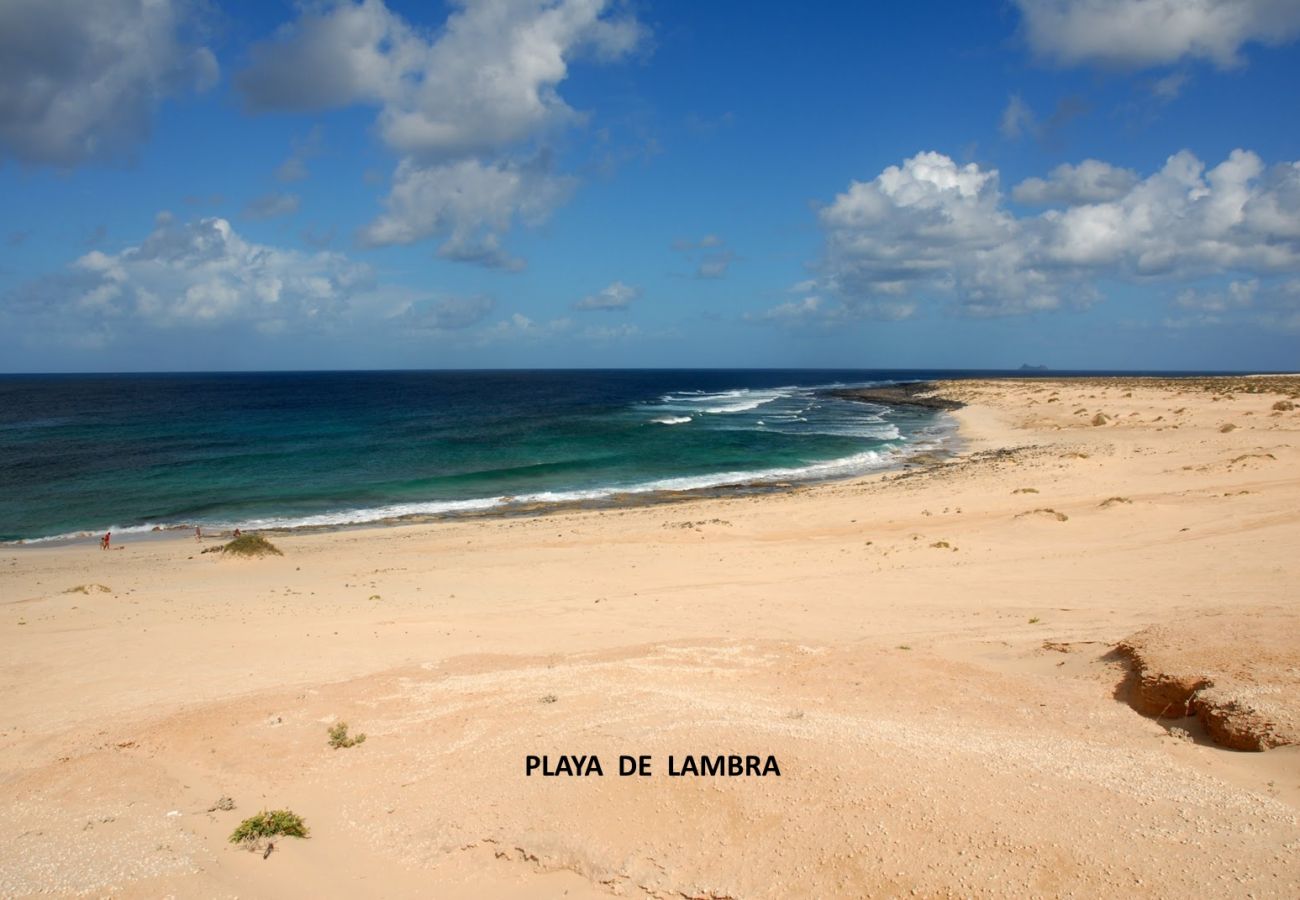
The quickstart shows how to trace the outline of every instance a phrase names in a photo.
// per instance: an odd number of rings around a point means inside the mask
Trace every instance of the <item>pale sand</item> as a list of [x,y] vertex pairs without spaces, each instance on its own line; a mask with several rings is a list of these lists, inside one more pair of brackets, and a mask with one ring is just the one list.
[[[943,389],[974,404],[958,413],[970,453],[937,469],[801,489],[783,494],[632,509],[275,537],[286,556],[245,562],[202,553],[193,540],[140,541],[106,554],[95,546],[0,550],[0,896],[41,892],[135,897],[526,897],[1053,896],[1294,897],[1300,881],[1300,747],[1242,754],[1210,745],[1193,719],[1148,720],[1114,697],[1125,673],[1113,645],[1147,626],[1259,615],[1300,617],[1300,411],[1272,412],[1280,394],[1219,394],[1165,383],[1031,381],[956,383]],[[309,822],[310,840],[282,840],[268,860],[224,842],[238,821],[262,808],[291,807]],[[781,778],[667,778],[667,754],[775,753]],[[524,778],[526,753],[600,753],[605,778]],[[369,736],[362,746],[330,750],[325,730],[338,717]],[[617,778],[618,753],[655,755],[654,778]],[[1300,628],[1281,647],[1300,664]],[[236,810],[206,812],[223,794],[234,798]]]

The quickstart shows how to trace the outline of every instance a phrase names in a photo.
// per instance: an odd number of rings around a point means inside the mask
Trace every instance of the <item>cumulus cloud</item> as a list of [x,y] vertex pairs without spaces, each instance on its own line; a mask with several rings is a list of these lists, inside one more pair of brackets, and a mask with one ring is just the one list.
[[522,268],[523,261],[511,257],[500,247],[500,235],[516,220],[528,225],[540,224],[568,196],[574,185],[573,178],[552,174],[549,159],[543,155],[522,164],[508,161],[485,163],[474,158],[436,165],[421,165],[408,159],[399,164],[391,191],[385,201],[386,212],[361,231],[361,242],[370,246],[413,243],[433,235],[445,239],[438,253],[448,259],[477,262],[488,266],[510,269]]
[[437,32],[417,30],[379,0],[343,1],[308,8],[269,42],[253,47],[251,65],[235,81],[251,108],[303,110],[363,103],[378,106],[377,130],[388,146],[403,156],[383,215],[364,231],[363,240],[371,244],[406,243],[435,235],[446,238],[439,253],[446,258],[508,268],[522,265],[500,248],[500,237],[515,220],[533,225],[568,195],[573,180],[540,172],[535,164],[519,160],[519,149],[582,117],[557,92],[573,61],[584,58],[605,62],[625,57],[643,38],[643,26],[605,0],[462,0]]
[[272,40],[252,45],[250,66],[235,76],[235,84],[252,110],[312,111],[364,102],[381,102],[400,94],[403,76],[417,71],[428,51],[428,45],[401,17],[391,12],[382,0],[364,0],[360,3],[341,2],[303,7],[300,18],[279,28]]
[[1145,178],[1095,161],[1057,169],[1050,177],[1021,184],[1022,196],[1058,205],[1037,215],[1018,217],[1004,205],[996,170],[959,164],[937,152],[920,153],[867,182],[854,182],[819,213],[826,246],[811,289],[836,299],[838,305],[821,304],[803,311],[889,318],[909,314],[922,301],[947,301],[965,315],[1002,315],[1037,312],[1093,302],[1099,279],[1191,281],[1211,276],[1270,277],[1300,272],[1300,161],[1268,166],[1253,152],[1238,150],[1211,169],[1186,150],[1171,156],[1160,170]]
[[626,284],[620,281],[615,281],[595,294],[589,295],[573,303],[573,309],[583,311],[619,311],[626,310],[632,301],[640,296],[640,289]]
[[1118,168],[1097,160],[1087,159],[1077,165],[1063,164],[1055,168],[1047,178],[1029,178],[1014,187],[1011,195],[1017,202],[1035,205],[1072,205],[1114,200],[1123,196],[1140,180],[1133,170]]
[[1300,6],[1292,0],[1072,0],[1014,0],[1021,11],[1024,34],[1032,51],[1041,58],[1063,66],[1094,64],[1106,67],[1133,69],[1172,64],[1184,59],[1204,59],[1223,69],[1242,64],[1241,48],[1247,43],[1284,44],[1300,34]]
[[160,214],[156,227],[141,243],[113,254],[93,250],[76,260],[66,272],[27,284],[11,296],[9,306],[18,314],[55,316],[59,321],[86,326],[133,328],[141,324],[159,328],[202,327],[235,322],[251,323],[261,331],[302,330],[323,327],[344,312],[353,294],[372,285],[372,270],[337,253],[306,254],[245,241],[224,218],[206,218],[180,225],[169,214]]
[[273,40],[253,47],[251,65],[235,79],[250,106],[256,109],[319,109],[365,102],[381,105],[380,131],[390,146],[414,156],[451,158],[492,150],[528,137],[540,127],[577,117],[555,90],[567,76],[569,60],[585,55],[612,61],[633,50],[644,29],[630,16],[605,16],[609,3],[595,0],[464,0],[436,34],[416,30],[379,0],[346,1],[307,10],[296,21],[281,28]]
[[69,167],[92,160],[102,160],[126,153],[148,136],[155,107],[165,98],[192,90],[205,90],[217,82],[218,66],[212,51],[194,41],[199,0],[7,0],[0,4],[0,154],[27,163]]

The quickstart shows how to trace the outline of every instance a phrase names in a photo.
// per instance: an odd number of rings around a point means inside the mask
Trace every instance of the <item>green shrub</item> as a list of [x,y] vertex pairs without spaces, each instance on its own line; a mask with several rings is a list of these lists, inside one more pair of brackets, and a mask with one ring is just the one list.
[[283,556],[282,552],[263,536],[256,533],[247,533],[234,539],[222,547],[223,553],[249,557],[258,557],[268,555]]
[[348,726],[346,722],[338,722],[329,729],[329,744],[333,749],[348,748],[363,743],[367,737],[364,732],[353,737],[348,735]]
[[230,843],[239,844],[254,844],[266,838],[281,836],[304,838],[309,837],[309,830],[302,818],[290,810],[278,810],[263,811],[244,820],[232,833],[229,839]]

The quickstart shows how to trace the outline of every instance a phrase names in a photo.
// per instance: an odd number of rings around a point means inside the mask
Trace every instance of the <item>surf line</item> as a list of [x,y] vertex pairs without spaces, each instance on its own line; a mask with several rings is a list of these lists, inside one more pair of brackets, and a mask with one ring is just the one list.
[[[684,756],[668,755],[667,760],[667,773],[669,777],[760,777],[781,775],[779,764],[774,754],[765,756],[732,754],[700,755],[689,754]],[[604,777],[605,771],[598,755],[563,754],[557,757],[530,754],[525,757],[525,775],[529,777],[537,774],[543,777]],[[653,757],[646,755],[634,756],[623,754],[618,757],[617,775],[622,776],[653,777]]]

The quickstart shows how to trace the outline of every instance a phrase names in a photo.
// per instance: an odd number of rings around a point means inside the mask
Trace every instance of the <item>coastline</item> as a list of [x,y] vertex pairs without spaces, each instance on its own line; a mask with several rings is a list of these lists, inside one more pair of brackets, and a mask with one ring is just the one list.
[[[0,816],[1,894],[38,890],[269,896],[289,883],[330,897],[382,883],[388,896],[418,896],[433,884],[450,896],[607,895],[971,894],[1087,892],[1103,897],[1215,890],[1225,896],[1281,896],[1300,871],[1286,847],[1300,839],[1300,758],[1294,745],[1248,755],[1218,748],[1196,718],[1149,720],[1114,695],[1131,674],[1113,648],[1144,629],[1177,622],[1183,630],[1298,621],[1291,593],[1300,538],[1300,412],[1272,409],[1300,390],[1300,382],[1223,382],[1033,379],[933,383],[954,401],[964,452],[947,461],[749,496],[275,536],[285,557],[244,562],[190,552],[183,541],[142,542],[107,556],[84,546],[0,548],[6,707],[0,759],[8,811]],[[781,780],[525,780],[524,753],[655,754],[771,753],[781,760]],[[314,834],[265,862],[224,845],[224,836],[241,816],[284,803],[306,816]],[[326,725],[342,718],[371,737],[346,753],[324,746]],[[718,839],[745,845],[754,865],[709,849]],[[204,811],[219,794],[235,797],[236,812]],[[55,874],[41,860],[53,852],[66,862]],[[1155,844],[1152,854],[1132,855],[1133,840]]]
[[[229,539],[235,527],[276,535],[307,534],[504,517],[526,517],[570,511],[622,509],[687,502],[702,499],[766,494],[837,481],[851,481],[938,462],[961,454],[963,439],[955,430],[938,438],[938,442],[889,449],[884,461],[856,466],[841,458],[808,464],[788,474],[775,472],[728,473],[661,479],[665,483],[680,481],[717,482],[682,488],[639,486],[566,490],[545,499],[531,499],[529,495],[467,498],[441,501],[408,501],[394,504],[392,515],[380,515],[384,508],[338,509],[325,514],[295,517],[285,513],[270,517],[273,522],[290,521],[296,524],[266,524],[262,521],[215,524],[203,521],[109,526],[49,536],[0,541],[0,547],[68,546],[96,541],[105,530],[131,541],[189,539],[198,524],[209,537]],[[955,397],[964,382],[989,379],[910,380],[868,387],[822,388],[822,396],[905,409],[918,409],[937,414],[936,423],[942,428],[945,416],[967,405]],[[1135,380],[1141,384],[1212,390],[1217,385],[1254,392],[1279,389],[1290,376],[1273,374],[1233,375],[1136,375],[1130,376],[1067,374],[1056,377],[1071,383],[1104,385]],[[992,380],[1009,384],[1038,384],[1051,376],[1039,375],[1002,375]],[[445,507],[432,511],[395,511],[415,507]],[[332,519],[317,523],[310,519]]]
[[[933,425],[939,436],[878,451],[863,451],[852,456],[805,463],[800,467],[668,477],[640,485],[579,488],[536,494],[474,497],[439,501],[412,500],[391,505],[392,515],[382,515],[387,508],[338,509],[324,514],[295,516],[285,513],[269,517],[272,522],[292,522],[296,524],[264,524],[265,520],[220,524],[203,521],[115,525],[48,536],[0,541],[0,547],[72,546],[98,541],[104,530],[129,541],[183,540],[192,538],[195,525],[202,526],[205,537],[230,539],[236,527],[272,535],[307,534],[484,519],[525,517],[575,511],[625,509],[690,502],[703,499],[753,496],[854,479],[931,463],[959,452],[960,442],[955,425],[936,414]],[[927,385],[927,381],[901,385],[896,394],[884,387],[877,397],[875,389],[823,389],[823,396],[916,408],[940,414],[962,405],[941,400],[909,400],[908,386]],[[701,486],[669,487],[677,482],[698,482]],[[434,511],[398,511],[420,507],[439,508]],[[315,523],[311,519],[332,520]]]

